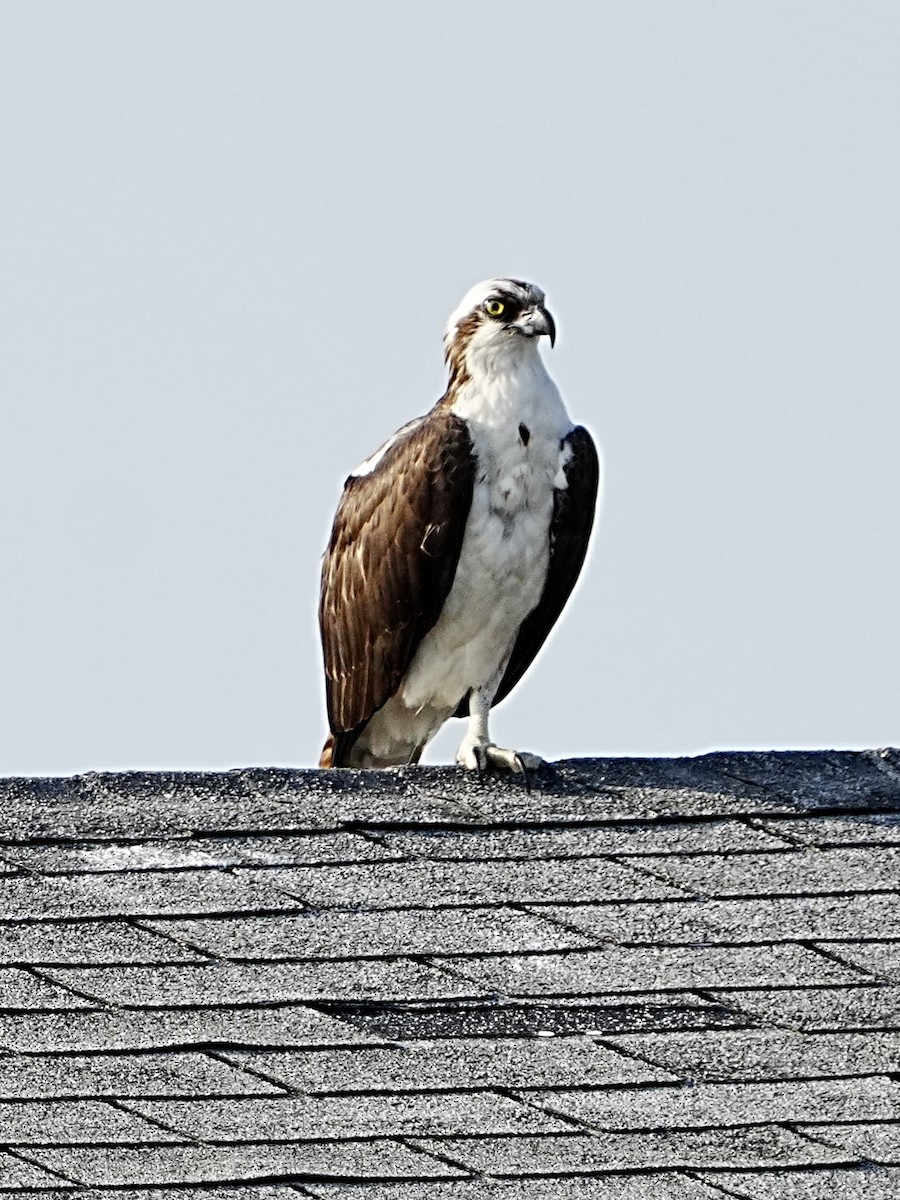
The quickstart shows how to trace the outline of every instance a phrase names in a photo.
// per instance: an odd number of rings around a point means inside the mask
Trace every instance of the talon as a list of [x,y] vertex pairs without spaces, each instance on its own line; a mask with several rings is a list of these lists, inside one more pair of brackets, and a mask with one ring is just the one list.
[[508,770],[515,774],[523,776],[527,787],[529,770],[541,768],[543,761],[538,755],[506,749],[489,742],[472,742],[468,743],[464,741],[457,754],[457,762],[469,770],[477,770],[479,777],[492,768],[499,770]]

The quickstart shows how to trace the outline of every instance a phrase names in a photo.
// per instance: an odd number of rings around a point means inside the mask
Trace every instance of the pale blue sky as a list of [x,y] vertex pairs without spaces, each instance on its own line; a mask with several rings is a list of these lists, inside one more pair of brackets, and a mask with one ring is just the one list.
[[[313,763],[325,731],[315,615],[318,563],[344,476],[402,422],[427,409],[442,391],[441,333],[447,316],[471,283],[499,273],[532,279],[545,289],[561,335],[547,359],[573,415],[595,432],[606,457],[604,510],[585,576],[549,648],[492,723],[498,741],[544,754],[678,753],[730,747],[869,745],[900,741],[898,517],[900,506],[900,5],[876,0],[724,0],[370,4],[6,0],[0,4],[0,261],[2,441],[0,445],[0,774]],[[461,725],[438,741],[431,760],[452,759]]]

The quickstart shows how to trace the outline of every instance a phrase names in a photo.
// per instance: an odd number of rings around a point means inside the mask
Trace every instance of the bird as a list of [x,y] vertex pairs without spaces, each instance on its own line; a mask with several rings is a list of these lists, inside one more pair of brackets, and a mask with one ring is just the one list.
[[455,760],[469,771],[507,770],[520,775],[543,765],[540,756],[495,745],[489,734],[489,710],[512,691],[534,659],[567,602],[584,563],[594,519],[600,475],[598,452],[589,431],[573,423],[538,349],[542,336],[555,345],[556,325],[540,288],[517,278],[483,280],[468,291],[450,317],[444,334],[447,389],[430,411],[405,424],[347,477],[322,565],[319,611],[329,729],[320,767],[385,768],[417,764],[425,746],[453,715],[469,721]]

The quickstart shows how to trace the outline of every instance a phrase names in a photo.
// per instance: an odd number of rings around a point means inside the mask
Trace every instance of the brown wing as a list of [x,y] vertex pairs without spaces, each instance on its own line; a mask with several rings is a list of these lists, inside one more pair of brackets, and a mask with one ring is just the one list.
[[589,433],[582,427],[576,427],[563,441],[573,452],[564,470],[567,486],[556,491],[550,529],[550,554],[547,577],[540,601],[522,624],[507,669],[492,703],[497,704],[510,693],[531,664],[561,613],[580,573],[585,558],[594,518],[599,481],[599,461],[595,445]]
[[465,423],[447,410],[437,408],[397,438],[371,473],[347,478],[323,565],[319,612],[325,669],[328,718],[333,737],[332,765],[341,766],[369,719],[397,689],[425,633],[435,624],[453,582],[472,498],[474,467],[471,440]]

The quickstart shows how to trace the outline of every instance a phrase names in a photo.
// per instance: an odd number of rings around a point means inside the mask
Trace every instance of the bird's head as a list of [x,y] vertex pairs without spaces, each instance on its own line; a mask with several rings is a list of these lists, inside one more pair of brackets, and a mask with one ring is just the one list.
[[444,337],[445,355],[453,370],[462,371],[467,363],[476,358],[487,364],[536,351],[537,339],[543,335],[549,336],[552,347],[556,334],[555,322],[546,307],[543,290],[532,284],[511,278],[496,278],[476,284],[464,297],[449,319]]

